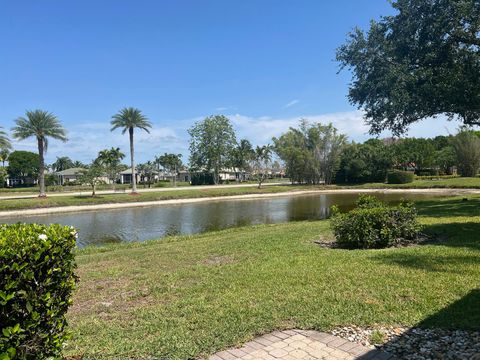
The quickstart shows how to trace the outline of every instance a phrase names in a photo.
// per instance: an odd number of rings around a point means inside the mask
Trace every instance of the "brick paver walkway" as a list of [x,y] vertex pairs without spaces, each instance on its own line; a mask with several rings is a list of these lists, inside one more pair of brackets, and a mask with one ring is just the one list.
[[295,360],[299,359],[306,360],[312,359],[335,360],[357,359],[368,360],[393,360],[396,358],[388,354],[375,349],[370,349],[360,345],[329,334],[315,331],[301,330],[293,330],[279,331],[259,337],[245,344],[241,347],[227,350],[219,352],[209,357],[210,360],[232,360],[236,359],[253,360],[257,359],[262,360]]

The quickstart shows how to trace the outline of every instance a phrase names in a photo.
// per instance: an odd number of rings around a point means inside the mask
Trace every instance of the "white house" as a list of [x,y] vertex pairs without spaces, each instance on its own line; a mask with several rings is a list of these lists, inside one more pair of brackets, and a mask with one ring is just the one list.
[[79,179],[82,174],[82,172],[86,170],[87,169],[81,168],[69,168],[71,169],[67,169],[53,173],[57,176],[59,185],[63,185],[67,184],[71,182],[75,182]]

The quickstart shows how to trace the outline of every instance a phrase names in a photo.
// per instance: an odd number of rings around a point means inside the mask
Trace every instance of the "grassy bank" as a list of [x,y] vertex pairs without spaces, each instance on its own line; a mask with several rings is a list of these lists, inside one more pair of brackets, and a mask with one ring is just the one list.
[[[69,355],[84,355],[86,359],[108,358],[113,359],[144,358],[193,358],[235,345],[274,329],[295,327],[325,330],[337,325],[395,324],[450,327],[461,329],[479,328],[480,321],[478,289],[480,285],[480,197],[462,203],[461,198],[437,199],[419,204],[422,220],[429,234],[442,234],[439,243],[396,249],[361,251],[333,250],[319,247],[313,241],[320,238],[331,238],[328,221],[306,222],[239,228],[193,236],[173,237],[141,244],[117,245],[99,249],[85,249],[78,252],[80,283],[69,316],[70,326],[74,335],[67,349]],[[456,306],[463,299],[470,299]]]
[[145,192],[133,196],[128,193],[114,194],[104,194],[93,197],[89,195],[77,195],[50,197],[44,198],[4,199],[0,201],[0,211],[10,210],[29,209],[45,208],[65,206],[79,206],[84,205],[107,204],[166,200],[175,199],[195,198],[228,196],[248,194],[257,194],[272,193],[319,188],[324,187],[317,187],[282,185],[266,186],[259,189],[254,186],[250,187],[212,188],[205,189],[187,188],[179,190],[156,192]]
[[[352,187],[365,188],[407,188],[405,189],[412,188],[426,189],[431,188],[456,188],[463,189],[467,188],[474,189],[480,189],[480,177],[468,178],[463,178],[459,177],[457,178],[442,179],[424,180],[415,180],[411,183],[405,184],[396,184],[374,183],[370,183],[355,185]],[[350,187],[348,184],[344,186]]]
[[373,183],[354,185],[331,185],[327,186],[291,185],[280,185],[266,186],[261,189],[254,187],[246,187],[216,188],[200,189],[193,187],[186,187],[181,189],[155,192],[144,192],[137,196],[132,196],[128,193],[103,194],[93,197],[88,194],[79,195],[54,196],[41,199],[37,198],[15,199],[3,199],[0,203],[0,211],[45,208],[65,206],[74,206],[151,201],[192,198],[230,196],[234,195],[253,194],[275,193],[298,190],[341,189],[351,188],[354,189],[433,189],[438,188],[461,189],[480,189],[480,178],[452,178],[454,179],[432,180],[417,180],[409,184],[395,184]]

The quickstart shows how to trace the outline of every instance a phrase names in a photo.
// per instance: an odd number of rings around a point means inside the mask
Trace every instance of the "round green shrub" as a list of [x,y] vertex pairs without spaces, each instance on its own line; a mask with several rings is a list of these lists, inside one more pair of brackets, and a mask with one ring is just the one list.
[[345,248],[358,249],[384,248],[389,247],[408,244],[417,241],[421,226],[417,220],[417,214],[415,209],[411,203],[403,202],[397,206],[388,206],[374,198],[370,196],[361,196],[357,202],[357,208],[347,213],[340,213],[338,208],[333,207],[333,214],[331,218],[331,225],[338,245]]
[[73,250],[76,245],[77,232],[74,228],[58,225],[20,224],[7,225],[0,226],[0,359],[43,359],[51,357],[59,358],[64,342],[68,336],[66,329],[67,324],[65,316],[71,302],[71,298],[77,279],[74,273],[75,265]]
[[413,182],[414,178],[414,173],[412,172],[407,171],[393,170],[394,171],[389,171],[387,174],[387,183],[392,184],[404,184]]

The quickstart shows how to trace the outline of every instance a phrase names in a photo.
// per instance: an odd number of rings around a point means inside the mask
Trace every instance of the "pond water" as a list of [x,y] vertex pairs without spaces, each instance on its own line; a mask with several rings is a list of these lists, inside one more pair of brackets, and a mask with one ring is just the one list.
[[[260,199],[236,200],[223,200],[199,203],[129,208],[36,216],[4,218],[0,221],[6,223],[13,223],[17,222],[56,223],[73,226],[79,230],[78,246],[83,247],[89,245],[102,245],[107,243],[130,242],[161,238],[169,235],[198,233],[232,227],[266,223],[278,223],[291,221],[316,220],[328,218],[331,205],[337,205],[343,210],[350,210],[359,195],[354,193],[342,194],[331,194],[312,194]],[[432,198],[431,194],[407,193],[386,193],[379,192],[372,194],[389,203],[396,203],[403,199],[417,200],[421,198]]]

